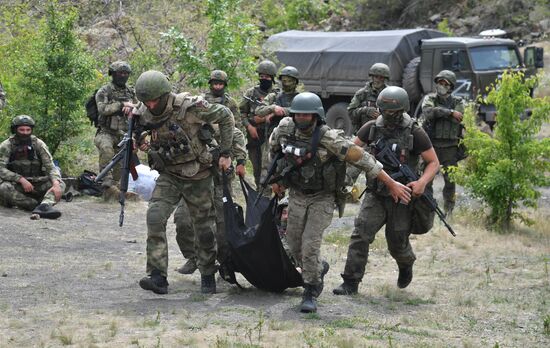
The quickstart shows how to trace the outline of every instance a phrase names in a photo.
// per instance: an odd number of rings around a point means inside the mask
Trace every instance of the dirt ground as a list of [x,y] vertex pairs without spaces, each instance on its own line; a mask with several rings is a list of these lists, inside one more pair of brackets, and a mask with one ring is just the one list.
[[339,274],[344,266],[348,240],[359,204],[348,205],[344,219],[335,219],[326,233],[322,253],[331,266],[319,304],[319,314],[302,315],[298,311],[301,289],[291,289],[282,294],[272,294],[257,290],[240,278],[246,289],[241,290],[218,279],[218,293],[210,296],[199,294],[200,275],[183,276],[173,270],[184,261],[177,249],[173,223],[168,224],[170,251],[169,295],[161,296],[142,290],[137,283],[145,272],[146,202],[128,203],[124,228],[118,228],[119,204],[105,203],[96,198],[76,198],[73,202],[58,204],[64,215],[57,221],[30,221],[28,213],[14,209],[0,208],[0,347],[55,347],[64,345],[82,347],[171,347],[182,346],[205,347],[412,347],[546,347],[550,345],[550,228],[548,224],[550,212],[549,195],[546,189],[539,210],[531,215],[539,221],[534,227],[520,227],[516,233],[505,235],[485,230],[472,210],[478,205],[462,193],[453,223],[458,235],[455,239],[439,224],[427,235],[413,237],[413,246],[418,258],[412,284],[404,291],[396,287],[397,267],[386,249],[383,232],[376,239],[359,295],[349,297],[336,297],[331,290],[341,282]]

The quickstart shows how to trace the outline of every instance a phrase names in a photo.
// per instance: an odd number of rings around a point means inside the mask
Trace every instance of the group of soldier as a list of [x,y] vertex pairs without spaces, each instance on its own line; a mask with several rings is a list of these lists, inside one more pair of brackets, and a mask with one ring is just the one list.
[[[323,279],[329,269],[329,264],[321,259],[322,232],[330,225],[336,203],[354,167],[367,175],[367,188],[350,240],[342,284],[332,291],[337,295],[355,294],[364,275],[370,245],[384,224],[388,248],[399,269],[397,287],[406,288],[412,280],[415,257],[409,239],[415,204],[430,185],[441,164],[446,167],[457,163],[464,102],[450,94],[457,80],[451,71],[443,71],[434,79],[436,92],[424,97],[421,120],[409,117],[409,100],[406,90],[388,85],[389,67],[379,62],[369,69],[369,82],[355,94],[348,108],[357,135],[352,142],[341,131],[327,127],[322,101],[315,93],[298,92],[299,73],[296,68],[286,65],[277,76],[277,66],[266,59],[257,66],[258,84],[246,91],[239,105],[226,92],[228,77],[222,70],[213,70],[209,80],[209,91],[199,96],[174,92],[168,78],[160,71],[146,71],[139,76],[134,89],[126,84],[132,68],[122,60],[110,64],[109,71],[112,81],[98,90],[95,97],[99,116],[95,144],[99,151],[99,169],[103,169],[118,150],[118,145],[128,128],[128,119],[135,123],[137,149],[147,152],[149,165],[160,173],[146,213],[147,235],[146,249],[147,253],[146,276],[139,281],[141,288],[160,294],[168,293],[168,253],[166,226],[173,211],[178,247],[188,262],[177,270],[185,275],[200,270],[202,293],[216,293],[216,270],[224,277],[223,268],[230,255],[224,232],[222,175],[231,180],[235,174],[244,178],[247,156],[251,160],[256,187],[266,183],[267,169],[272,161],[277,161],[277,180],[266,195],[288,196],[288,218],[285,235],[290,255],[302,273],[304,290],[300,307],[301,312],[316,312],[316,300],[323,290]],[[0,199],[2,204],[32,210],[34,217],[57,218],[62,214],[52,207],[60,199],[64,186],[45,144],[31,133],[35,124],[30,116],[23,115],[13,118],[11,137],[0,145]],[[373,146],[380,140],[393,144],[397,157],[420,175],[418,180],[408,183],[392,179],[393,168],[387,168],[374,157]],[[454,185],[444,169],[445,185],[443,194],[446,212],[451,213],[455,200]],[[117,185],[121,171],[116,168],[103,181],[105,196],[120,194]],[[4,93],[0,91],[0,106],[4,105]]]

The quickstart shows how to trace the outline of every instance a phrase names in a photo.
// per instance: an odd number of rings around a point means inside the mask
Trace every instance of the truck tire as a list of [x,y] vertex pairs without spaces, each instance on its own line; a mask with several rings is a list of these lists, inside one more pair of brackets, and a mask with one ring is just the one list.
[[419,82],[419,66],[421,61],[421,57],[416,57],[409,62],[406,66],[403,72],[402,86],[408,93],[411,104],[416,105],[420,100],[422,96],[422,90],[421,86]]
[[329,127],[336,129],[340,129],[344,130],[346,135],[352,135],[353,129],[350,118],[347,111],[348,103],[344,102],[340,102],[331,106],[326,114],[326,122]]

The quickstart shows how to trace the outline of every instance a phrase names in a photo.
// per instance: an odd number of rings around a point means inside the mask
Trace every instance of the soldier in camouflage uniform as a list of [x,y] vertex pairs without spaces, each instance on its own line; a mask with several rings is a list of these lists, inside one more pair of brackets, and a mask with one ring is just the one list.
[[[98,130],[95,137],[94,142],[99,152],[99,166],[100,172],[110,162],[113,157],[119,150],[118,145],[127,131],[128,126],[127,117],[134,107],[136,102],[134,89],[126,84],[128,78],[131,73],[131,69],[128,63],[123,61],[116,61],[109,66],[109,74],[112,78],[112,81],[100,88],[96,94],[96,101],[98,112]],[[104,197],[118,197],[119,192],[116,185],[120,179],[120,163],[113,167],[112,172],[107,174],[103,180],[102,184],[105,188]]]
[[[214,103],[223,105],[230,109],[233,114],[235,120],[240,120],[239,108],[236,101],[227,94],[225,90],[227,86],[228,82],[228,76],[226,72],[221,70],[213,70],[211,73],[209,81],[208,81],[210,89],[209,91],[205,93],[204,98],[211,103]],[[236,126],[240,126],[240,122],[237,124],[236,122]]]
[[141,74],[136,83],[137,98],[142,102],[132,111],[139,118],[136,127],[139,135],[143,131],[151,131],[150,142],[140,139],[139,149],[147,151],[151,167],[160,173],[147,210],[147,277],[142,278],[139,283],[142,288],[160,294],[166,294],[168,290],[167,274],[168,264],[168,250],[166,236],[166,223],[182,197],[187,205],[196,235],[198,268],[201,274],[201,293],[216,293],[215,274],[216,243],[214,233],[215,214],[213,204],[212,155],[207,146],[212,140],[209,136],[212,122],[219,124],[220,138],[220,155],[218,163],[221,170],[227,170],[231,164],[230,149],[233,136],[234,122],[229,109],[219,104],[211,104],[199,96],[191,96],[187,93],[171,94],[171,86],[166,76],[160,72],[151,70]]
[[56,219],[61,216],[61,212],[51,207],[60,200],[65,187],[59,172],[55,167],[50,153],[45,143],[32,134],[35,124],[34,120],[30,116],[21,115],[14,118],[11,126],[12,136],[0,144],[0,203],[8,207],[15,206],[33,212],[31,218],[44,217],[42,218]]
[[277,71],[275,64],[271,61],[265,60],[260,62],[256,70],[259,75],[259,85],[258,85],[247,90],[244,95],[251,100],[243,98],[239,106],[242,118],[241,118],[243,129],[246,129],[247,135],[247,147],[250,160],[252,164],[255,183],[258,188],[261,175],[261,168],[262,156],[261,147],[265,140],[265,130],[263,124],[256,123],[256,120],[261,121],[261,117],[257,116],[256,109],[268,94],[279,90],[273,85]]
[[[439,164],[435,152],[427,135],[421,127],[406,113],[409,108],[409,100],[407,92],[400,87],[390,86],[383,90],[378,96],[377,105],[382,114],[375,120],[367,122],[359,131],[354,142],[357,146],[374,145],[378,141],[383,139],[388,146],[395,146],[396,155],[402,163],[407,165],[416,173],[420,155],[426,164],[425,170],[418,180],[407,184],[412,190],[413,202],[401,200],[392,192],[392,188],[379,180],[369,181],[366,194],[361,206],[359,215],[355,221],[355,227],[350,239],[346,264],[342,276],[344,282],[332,292],[337,295],[357,294],[358,286],[364,275],[369,252],[369,247],[373,242],[378,231],[385,225],[385,234],[388,248],[392,257],[396,260],[399,270],[397,284],[399,288],[405,288],[412,281],[413,273],[413,264],[416,258],[409,241],[411,229],[412,212],[414,208],[415,199],[423,194],[425,189],[431,182],[438,170]],[[383,168],[391,175],[393,173],[391,168]]]
[[325,125],[325,114],[320,97],[312,93],[306,92],[299,94],[294,98],[288,111],[291,116],[283,118],[271,136],[270,143],[272,155],[280,151],[285,155],[279,160],[278,167],[279,175],[287,173],[279,182],[273,185],[273,192],[280,194],[286,187],[290,187],[289,198],[289,207],[286,236],[291,255],[297,263],[296,267],[301,267],[304,284],[304,291],[300,311],[305,312],[313,312],[317,311],[316,300],[323,288],[323,278],[328,270],[328,264],[320,259],[320,251],[323,232],[331,224],[337,193],[343,186],[343,175],[347,162],[364,170],[370,179],[378,178],[392,187],[394,195],[406,201],[410,199],[409,188],[392,180],[382,169],[382,165],[361,148],[343,137],[343,131],[334,130]]
[[462,98],[451,94],[456,83],[456,77],[454,73],[448,70],[442,70],[434,79],[436,89],[436,93],[429,93],[424,99],[422,105],[422,116],[423,126],[428,132],[443,170],[444,184],[443,192],[444,208],[447,215],[451,214],[455,204],[456,198],[455,193],[456,185],[449,177],[447,170],[449,166],[456,166],[459,159],[459,145],[462,134],[463,127],[462,122],[465,104]]
[[[282,118],[290,115],[289,109],[294,98],[298,93],[297,89],[299,81],[299,72],[295,67],[287,66],[280,71],[279,80],[281,81],[282,91],[270,93],[264,100],[262,104],[255,110],[258,117],[257,123],[263,125],[265,132],[265,138],[269,139],[274,129],[278,126],[279,122]],[[269,156],[270,150],[270,145],[268,140],[262,146],[262,162],[261,179],[265,178],[270,164]],[[263,190],[266,197],[271,195],[270,190]]]
[[354,134],[368,121],[376,119],[379,115],[376,105],[376,101],[379,94],[383,89],[387,87],[386,83],[389,79],[390,75],[389,67],[385,64],[381,63],[375,63],[370,68],[368,73],[371,80],[362,88],[356,92],[347,109],[354,127]]
[[[192,274],[197,268],[196,255],[195,250],[194,231],[191,221],[189,211],[185,203],[182,199],[174,214],[174,222],[176,225],[176,239],[181,252],[187,261],[183,266],[177,269],[179,273],[186,274]],[[213,167],[214,191],[214,203],[216,214],[216,225],[217,259],[222,266],[228,255],[227,243],[225,237],[225,228],[223,206],[223,188],[221,174],[216,167]],[[235,126],[233,134],[233,142],[231,148],[231,157],[236,160],[236,174],[244,178],[246,172],[245,167],[247,153],[246,148],[246,144],[244,134]],[[219,69],[212,72],[209,83],[211,87],[211,92],[205,94],[204,98],[210,103],[226,105],[231,111],[233,106],[236,108],[236,103],[226,93],[223,98],[214,95],[212,88],[225,86],[227,82],[227,74]],[[215,130],[214,138],[218,144],[220,141],[219,128]],[[229,175],[229,187],[231,191],[233,175]]]
[[1,111],[4,107],[6,103],[5,93],[3,87],[1,83],[0,84],[0,109]]

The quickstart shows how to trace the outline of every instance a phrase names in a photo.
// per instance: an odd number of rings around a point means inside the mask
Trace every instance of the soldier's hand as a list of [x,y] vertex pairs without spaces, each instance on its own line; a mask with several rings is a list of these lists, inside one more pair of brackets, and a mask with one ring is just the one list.
[[262,123],[266,122],[266,119],[265,118],[261,116],[255,115],[253,118],[254,122],[257,124],[264,124]]
[[55,180],[54,180],[52,184],[52,187],[46,192],[53,192],[55,199],[56,202],[60,201],[62,194],[61,187],[59,181]]
[[281,196],[283,195],[285,190],[287,188],[282,185],[275,183],[273,183],[272,186],[272,190],[277,196]]
[[122,110],[123,114],[127,116],[131,114],[133,109],[136,106],[132,103],[128,102],[125,102],[124,101]]
[[219,158],[219,168],[224,171],[226,171],[230,168],[232,163],[231,158],[232,157],[223,157],[223,156]]
[[244,178],[246,174],[246,170],[245,165],[241,164],[240,164],[236,166],[236,174],[240,177]]
[[277,116],[281,117],[285,115],[285,109],[283,107],[276,105],[274,108],[274,109],[273,113]]
[[411,188],[408,187],[396,181],[392,180],[393,182],[389,185],[387,185],[388,188],[390,192],[390,194],[396,203],[400,201],[405,204],[409,203],[411,199]]
[[255,139],[257,139],[259,138],[256,127],[253,126],[249,124],[247,127],[247,130],[251,137],[251,138]]
[[451,115],[454,118],[459,122],[462,122],[463,116],[463,114],[461,112],[454,110]]
[[28,193],[28,192],[32,192],[34,189],[34,187],[26,178],[22,177],[17,181],[22,185],[24,191]]
[[148,141],[144,141],[146,142],[142,142],[139,146],[139,149],[144,152],[147,152],[148,151],[150,147],[150,143]]
[[423,181],[419,180],[408,183],[409,184],[406,185],[412,189],[412,193],[413,197],[419,197],[424,193],[426,185]]

